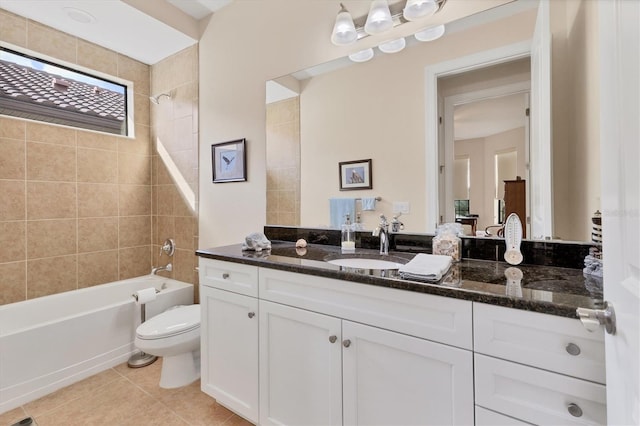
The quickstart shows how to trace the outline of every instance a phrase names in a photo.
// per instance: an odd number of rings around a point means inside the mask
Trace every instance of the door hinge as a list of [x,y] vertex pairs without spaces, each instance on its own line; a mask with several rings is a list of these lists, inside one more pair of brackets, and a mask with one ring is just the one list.
[[444,170],[445,170],[445,166],[444,165],[440,165],[439,168],[439,173],[442,174],[443,174]]
[[443,119],[441,115],[439,118],[439,124],[442,124],[443,123]]
[[525,110],[525,114],[528,118],[530,115],[530,108],[526,108]]

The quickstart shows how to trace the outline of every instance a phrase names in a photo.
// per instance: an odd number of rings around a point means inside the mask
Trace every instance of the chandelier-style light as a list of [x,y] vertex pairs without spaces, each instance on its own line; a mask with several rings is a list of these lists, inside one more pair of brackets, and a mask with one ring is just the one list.
[[390,30],[393,26],[393,22],[387,1],[388,0],[374,0],[371,5],[364,28],[365,32],[370,35],[378,34]]

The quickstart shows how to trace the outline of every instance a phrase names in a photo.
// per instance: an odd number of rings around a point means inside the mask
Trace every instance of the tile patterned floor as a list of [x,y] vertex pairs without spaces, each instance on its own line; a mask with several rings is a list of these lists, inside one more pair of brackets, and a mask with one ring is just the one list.
[[129,426],[183,426],[187,425],[210,426],[252,426],[249,422],[216,403],[214,399],[200,391],[200,380],[186,387],[174,389],[163,389],[158,386],[162,360],[160,359],[152,365],[138,369],[131,369],[124,363],[15,409],[0,415],[0,426],[9,426],[30,415],[38,426]]

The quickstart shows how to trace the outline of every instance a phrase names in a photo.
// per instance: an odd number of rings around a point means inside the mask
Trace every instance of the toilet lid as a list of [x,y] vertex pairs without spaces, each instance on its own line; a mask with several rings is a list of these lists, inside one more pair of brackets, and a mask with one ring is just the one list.
[[200,305],[196,304],[194,305],[181,306],[171,309],[151,318],[143,323],[137,328],[136,333],[138,338],[148,340],[164,338],[187,332],[200,327]]

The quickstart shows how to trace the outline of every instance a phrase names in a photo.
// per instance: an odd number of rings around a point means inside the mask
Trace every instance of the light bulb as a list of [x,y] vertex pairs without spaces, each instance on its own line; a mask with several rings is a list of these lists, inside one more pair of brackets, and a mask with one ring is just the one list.
[[403,11],[403,15],[406,20],[411,21],[422,18],[430,16],[434,14],[438,8],[435,0],[408,0]]
[[364,25],[365,32],[371,35],[380,33],[388,30],[393,27],[393,22],[387,1],[388,0],[374,0],[371,5],[369,13],[366,20],[365,27]]

